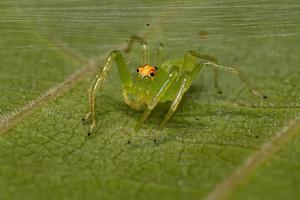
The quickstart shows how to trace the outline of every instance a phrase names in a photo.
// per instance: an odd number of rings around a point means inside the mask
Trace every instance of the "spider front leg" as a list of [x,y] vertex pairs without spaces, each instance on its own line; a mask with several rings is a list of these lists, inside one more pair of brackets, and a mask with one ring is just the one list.
[[132,36],[128,42],[128,46],[126,47],[124,51],[125,53],[129,53],[131,50],[134,43],[137,42],[142,46],[143,56],[143,60],[142,60],[144,64],[148,64],[149,62],[149,51],[148,46],[146,42],[142,37],[137,36],[133,35],[135,36]]
[[164,47],[162,43],[160,43],[157,49],[156,61],[155,65],[156,63],[156,66],[160,66],[161,64],[162,57],[163,55],[162,56],[163,52],[163,47]]
[[171,105],[169,110],[167,114],[164,119],[160,125],[160,127],[163,127],[167,122],[176,110],[186,90],[190,87],[191,81],[191,76],[188,72],[184,72],[182,76],[179,81],[181,82],[180,86],[178,90],[175,98]]
[[140,129],[141,126],[148,117],[153,109],[154,109],[160,100],[167,91],[172,84],[173,84],[177,77],[179,72],[179,70],[177,67],[173,67],[170,72],[168,76],[168,77],[159,90],[155,95],[149,105],[148,104],[146,109],[140,118],[135,128],[136,131]]
[[[233,73],[239,76],[240,79],[245,85],[252,94],[259,97],[266,99],[268,97],[264,95],[263,95],[257,90],[252,86],[250,82],[246,77],[239,69],[232,67],[228,67],[222,66],[216,63],[217,62],[212,62],[211,60],[207,59],[205,59],[209,61],[205,63],[203,63],[204,66],[208,66],[212,67],[216,69],[219,69]],[[202,55],[197,52],[193,51],[189,51],[188,53],[196,57],[204,59]]]
[[[197,65],[195,65],[195,56],[194,56],[189,52],[187,52],[184,58],[184,63],[182,68],[183,70],[187,70],[192,69],[190,72],[186,71],[184,71],[182,75],[178,81],[180,82],[180,86],[176,94],[175,98],[170,107],[168,112],[159,127],[163,127],[171,117],[176,110],[184,94],[188,89],[190,87],[191,83],[199,73],[201,69],[201,67]],[[217,59],[208,55],[199,55],[201,56],[197,58],[201,58],[203,59],[212,61],[217,63]],[[218,86],[217,81],[218,76],[217,72],[219,71],[215,70],[215,86],[218,92],[220,93],[221,91]]]
[[105,64],[103,68],[98,72],[93,80],[90,85],[89,90],[89,110],[85,117],[82,121],[91,121],[91,124],[89,133],[93,131],[93,130],[96,125],[95,109],[96,95],[97,90],[101,87],[107,77],[110,70],[112,66],[113,61],[115,60],[117,64],[120,77],[123,87],[131,87],[132,83],[132,79],[131,75],[124,58],[122,54],[119,50],[113,50],[109,55],[105,62]]

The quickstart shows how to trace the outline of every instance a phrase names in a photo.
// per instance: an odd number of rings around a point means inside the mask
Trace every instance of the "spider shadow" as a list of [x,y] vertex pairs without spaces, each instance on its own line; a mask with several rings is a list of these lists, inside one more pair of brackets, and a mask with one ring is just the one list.
[[[202,130],[205,125],[198,116],[204,116],[213,114],[201,108],[199,115],[193,114],[193,105],[199,106],[198,102],[199,98],[198,94],[205,93],[207,92],[206,86],[201,84],[202,85],[194,85],[187,91],[177,109],[174,113],[172,117],[163,128],[158,127],[169,110],[171,102],[159,103],[155,109],[151,113],[149,117],[138,132],[134,135],[141,135],[153,141],[160,144],[175,140],[188,132],[192,129]],[[97,122],[95,122],[104,128],[97,129],[97,132],[105,131],[105,129],[112,128],[108,123],[119,124],[121,132],[129,136],[134,132],[134,127],[144,111],[135,110],[125,104],[122,98],[117,97],[113,97],[109,95],[103,95],[101,101],[105,102],[106,106],[102,107],[100,101],[96,109],[97,117]],[[113,119],[114,114],[119,117],[117,119]],[[217,95],[217,98],[221,98],[220,95]]]

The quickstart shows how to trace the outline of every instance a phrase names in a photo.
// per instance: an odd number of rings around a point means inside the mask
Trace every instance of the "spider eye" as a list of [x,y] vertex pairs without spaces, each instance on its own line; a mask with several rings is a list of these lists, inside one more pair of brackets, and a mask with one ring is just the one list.
[[152,72],[150,74],[151,77],[155,76],[155,74],[156,73]]
[[138,67],[136,71],[139,72],[139,68]]
[[157,70],[159,69],[155,66],[154,65],[155,70]]

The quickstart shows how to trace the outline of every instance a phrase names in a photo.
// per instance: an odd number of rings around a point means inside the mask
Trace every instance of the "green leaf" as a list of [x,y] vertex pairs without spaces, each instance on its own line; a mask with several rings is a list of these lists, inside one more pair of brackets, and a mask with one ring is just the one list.
[[[256,173],[249,177],[248,182],[240,186],[239,190],[234,195],[234,199],[265,199],[269,198],[276,199],[296,199],[299,195],[299,186],[298,182],[299,176],[299,149],[296,147],[299,145],[300,121],[298,116],[298,119],[288,126],[290,127],[283,132],[276,133],[278,137],[277,142],[286,145],[285,149],[281,149],[271,162],[264,163],[256,172]],[[268,153],[280,148],[280,144],[276,144]],[[278,140],[286,140],[285,144]],[[267,149],[267,144],[266,146],[262,149]]]
[[[295,0],[284,2],[272,0],[252,2],[186,1],[84,1],[63,1],[34,0],[12,1],[4,0],[0,3],[0,190],[0,199],[226,199],[296,199],[299,195],[299,150],[300,78],[299,3]],[[239,67],[247,76],[252,84],[268,96],[267,100],[257,98],[245,91],[233,102],[238,92],[243,86],[238,77],[227,72],[220,73],[220,84],[223,90],[223,95],[217,95],[214,89],[212,69],[204,69],[185,96],[178,109],[165,128],[160,129],[159,125],[168,109],[169,104],[162,104],[155,110],[139,132],[135,133],[133,128],[141,113],[130,109],[123,101],[117,70],[113,70],[104,87],[97,97],[97,125],[95,133],[91,137],[87,137],[87,128],[80,122],[87,109],[87,89],[93,73],[110,50],[122,48],[130,36],[135,34],[145,37],[151,48],[151,55],[155,55],[155,49],[160,41],[165,47],[165,60],[183,56],[186,50],[192,49],[218,57],[221,64]],[[140,62],[141,52],[137,46],[130,58],[133,71]]]

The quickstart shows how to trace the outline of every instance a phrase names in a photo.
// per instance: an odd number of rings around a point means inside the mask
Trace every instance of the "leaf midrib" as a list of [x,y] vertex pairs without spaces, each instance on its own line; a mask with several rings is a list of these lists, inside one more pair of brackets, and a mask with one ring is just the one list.
[[284,148],[284,145],[288,143],[288,141],[295,137],[296,133],[300,133],[300,115],[289,122],[288,125],[278,132],[266,142],[262,144],[261,148],[257,151],[256,151],[245,160],[243,164],[224,180],[211,191],[204,199],[209,200],[214,200],[227,199],[237,188],[241,183],[247,179],[247,177],[251,175],[258,167],[264,163],[269,161],[280,149]]

